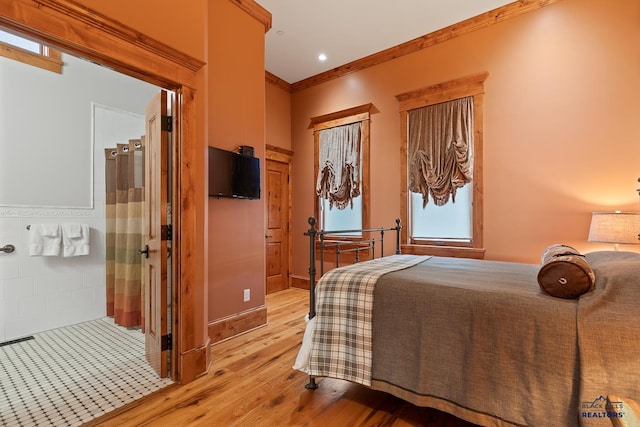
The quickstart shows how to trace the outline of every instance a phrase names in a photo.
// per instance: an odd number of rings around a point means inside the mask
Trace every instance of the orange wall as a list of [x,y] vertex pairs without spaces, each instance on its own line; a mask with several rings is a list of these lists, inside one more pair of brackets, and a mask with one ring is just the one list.
[[204,33],[206,26],[206,0],[188,0],[188,7],[176,7],[175,0],[138,0],[134,1],[124,0],[75,0],[88,7],[138,31],[143,34],[201,60],[204,58],[204,46],[205,40]]
[[[261,157],[262,180],[264,184],[265,101],[264,48],[264,25],[247,14],[229,0],[216,0],[209,3],[208,18],[210,23],[208,41],[221,41],[221,43],[208,43],[207,123],[208,145],[234,151],[240,145],[254,146],[256,157]],[[265,301],[265,245],[264,234],[265,196],[263,183],[261,200],[245,200],[208,198],[208,305],[210,322],[264,305]],[[252,299],[248,302],[243,302],[243,289],[250,289]]]
[[306,276],[308,244],[302,235],[307,228],[306,218],[313,214],[313,134],[308,128],[309,118],[372,102],[380,112],[372,116],[371,135],[371,208],[373,226],[390,226],[400,212],[400,137],[398,105],[395,95],[415,89],[484,71],[490,72],[485,84],[484,127],[484,229],[486,258],[537,263],[546,245],[560,242],[572,245],[585,252],[611,246],[586,242],[591,211],[617,209],[638,210],[637,178],[640,174],[640,132],[637,96],[640,91],[640,3],[636,0],[617,0],[614,8],[608,0],[564,0],[536,11],[394,60],[292,94],[292,148],[295,152],[293,168],[293,274]]
[[[202,259],[203,271],[197,273],[198,283],[207,283],[203,324],[257,307],[264,304],[264,197],[256,201],[214,199],[206,197],[206,146],[210,145],[231,150],[240,145],[254,145],[256,156],[264,159],[265,124],[264,24],[251,17],[237,6],[233,0],[189,0],[188,7],[176,7],[176,3],[170,0],[108,1],[80,0],[85,5],[172,47],[208,63],[201,74],[196,88],[198,131],[202,162],[195,165],[202,179],[201,192],[194,201],[205,218],[196,226],[202,233],[203,252],[193,255]],[[243,289],[251,289],[251,302],[242,302]]]
[[272,84],[266,83],[266,144],[272,145],[291,150],[291,94]]

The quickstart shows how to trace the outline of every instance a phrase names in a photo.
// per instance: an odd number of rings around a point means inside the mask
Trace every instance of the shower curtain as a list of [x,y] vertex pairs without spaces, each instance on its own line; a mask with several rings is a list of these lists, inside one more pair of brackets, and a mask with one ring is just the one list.
[[126,327],[144,327],[143,294],[143,284],[144,258],[136,252],[144,247],[143,227],[144,189],[144,138],[136,140],[130,140],[128,144],[118,144],[114,149],[105,149],[106,215],[106,283],[107,315],[114,318],[116,324]]

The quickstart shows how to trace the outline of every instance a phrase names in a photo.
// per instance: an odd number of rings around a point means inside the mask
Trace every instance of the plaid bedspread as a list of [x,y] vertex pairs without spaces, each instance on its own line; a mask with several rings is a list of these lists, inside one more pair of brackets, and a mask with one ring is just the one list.
[[378,278],[387,273],[411,267],[429,258],[428,256],[405,255],[394,255],[330,270],[319,281],[316,290],[316,319],[307,372],[314,376],[338,378],[370,386],[372,366],[372,320],[374,287]]

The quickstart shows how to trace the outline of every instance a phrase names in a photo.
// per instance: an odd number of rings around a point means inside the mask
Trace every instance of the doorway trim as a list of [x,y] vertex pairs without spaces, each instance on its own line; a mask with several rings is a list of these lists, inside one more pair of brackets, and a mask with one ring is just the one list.
[[176,109],[174,113],[175,135],[172,150],[172,208],[175,239],[171,258],[172,284],[172,315],[173,347],[171,353],[171,377],[175,382],[186,383],[208,372],[210,364],[208,335],[206,326],[207,312],[207,290],[205,286],[204,238],[195,231],[204,229],[204,165],[203,160],[204,144],[203,137],[198,138],[196,122],[196,100],[197,74],[205,63],[144,35],[135,30],[70,0],[0,0],[2,11],[0,25],[8,29],[18,31],[70,54],[90,60],[125,74],[176,92]]
[[[291,236],[292,212],[292,183],[289,178],[287,185],[287,204],[288,208],[287,217],[287,240],[288,252],[287,256],[289,269],[287,276],[287,286],[289,289],[292,285],[292,281],[290,273],[293,260],[292,259],[292,240]],[[293,152],[289,150],[279,147],[267,144],[265,148],[265,159],[287,164],[288,168],[288,176],[291,177],[292,173],[292,166]]]

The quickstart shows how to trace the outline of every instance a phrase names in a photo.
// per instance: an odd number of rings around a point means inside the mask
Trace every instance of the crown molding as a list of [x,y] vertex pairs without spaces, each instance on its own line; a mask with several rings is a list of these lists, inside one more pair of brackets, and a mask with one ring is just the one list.
[[271,29],[272,25],[272,17],[271,13],[253,0],[229,0],[235,4],[243,10],[248,14],[253,17],[264,25],[265,29],[265,33]]
[[519,0],[444,28],[374,54],[370,55],[300,81],[291,84],[291,91],[296,92],[330,81],[351,73],[359,71],[418,51],[472,32],[539,9],[548,5],[556,3],[562,0]]
[[291,84],[290,84],[284,80],[273,74],[268,71],[265,71],[265,78],[266,82],[280,88],[281,89],[285,91],[290,93],[291,91]]

